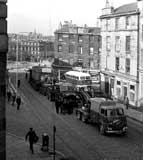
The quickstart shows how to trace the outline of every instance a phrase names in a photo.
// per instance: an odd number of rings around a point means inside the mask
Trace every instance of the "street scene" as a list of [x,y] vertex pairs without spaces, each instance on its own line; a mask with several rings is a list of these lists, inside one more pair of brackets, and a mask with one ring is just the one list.
[[[128,127],[128,134],[126,135],[111,134],[104,136],[99,132],[97,125],[93,124],[84,123],[77,118],[74,110],[72,114],[62,113],[57,114],[56,111],[55,103],[50,100],[45,96],[39,92],[35,91],[29,82],[29,80],[25,78],[26,73],[18,72],[18,76],[21,82],[21,85],[18,91],[22,99],[22,103],[19,110],[17,110],[16,103],[12,106],[11,102],[7,102],[7,113],[6,111],[7,119],[7,140],[9,144],[9,139],[12,139],[12,144],[7,149],[7,158],[9,159],[13,158],[16,159],[21,158],[21,154],[23,155],[23,159],[26,159],[28,152],[28,145],[25,141],[25,135],[30,127],[33,127],[39,137],[39,142],[34,147],[35,152],[33,158],[38,159],[47,158],[47,157],[52,159],[52,155],[47,152],[41,152],[42,140],[42,134],[47,133],[49,137],[49,152],[53,152],[53,126],[56,126],[55,140],[56,146],[56,154],[58,158],[65,157],[72,157],[72,158],[85,160],[88,159],[125,159],[143,159],[143,142],[142,144],[143,121],[139,118],[143,116],[143,113],[131,108],[127,110],[125,105],[121,104],[124,110],[127,115]],[[15,86],[16,74],[12,72],[10,74],[11,79],[10,84],[11,91],[15,90]],[[18,151],[20,154],[14,154],[14,149],[17,149],[18,146]],[[21,153],[24,145],[25,153]]]
[[[0,113],[0,157],[4,160],[100,160],[143,160],[143,15],[143,0],[126,0],[118,2],[114,0],[101,0],[98,6],[96,1],[91,0],[91,2],[73,1],[68,4],[65,0],[57,1],[43,0],[42,5],[34,1],[25,0],[25,3],[14,0],[11,2],[0,0],[0,54]],[[7,6],[9,11],[7,15]],[[7,22],[9,22],[7,31]]]

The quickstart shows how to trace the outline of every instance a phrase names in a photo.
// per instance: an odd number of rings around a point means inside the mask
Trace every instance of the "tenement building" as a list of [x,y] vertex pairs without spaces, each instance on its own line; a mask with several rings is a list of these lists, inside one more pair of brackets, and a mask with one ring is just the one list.
[[79,27],[71,22],[64,21],[66,22],[64,24],[60,24],[59,29],[55,31],[55,57],[67,62],[73,65],[77,62],[81,62],[83,65],[83,67],[95,69],[99,69],[100,59],[100,28],[98,27],[87,27],[87,25],[86,25],[83,27]]
[[143,101],[143,1],[136,1],[138,2],[123,5],[115,9],[109,5],[109,3],[107,0],[106,6],[102,11],[102,15],[100,16],[101,24],[102,49],[101,50],[101,77],[102,85],[101,87],[104,93],[107,95],[124,101],[126,96],[129,98],[129,102],[131,105],[140,106]]

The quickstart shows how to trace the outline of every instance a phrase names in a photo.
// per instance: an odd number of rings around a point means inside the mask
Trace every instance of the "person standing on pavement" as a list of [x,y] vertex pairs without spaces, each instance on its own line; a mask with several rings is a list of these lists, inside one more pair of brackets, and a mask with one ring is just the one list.
[[18,80],[17,85],[19,89],[20,86],[20,80]]
[[125,101],[126,109],[130,108],[129,107],[129,100],[127,96],[126,95]]
[[17,110],[21,109],[20,108],[21,102],[21,97],[19,95],[16,99],[17,106]]
[[26,142],[28,137],[31,153],[32,152],[33,155],[34,153],[33,145],[35,140],[36,134],[34,130],[32,129],[34,128],[30,128],[28,132],[25,137]]
[[56,111],[56,113],[59,114],[59,102],[57,100],[55,103]]
[[11,97],[11,91],[9,89],[7,93],[8,103],[10,101]]
[[16,94],[17,93],[13,92],[12,97],[12,105],[14,105],[16,98]]
[[25,77],[27,80],[28,76],[27,72],[26,71]]

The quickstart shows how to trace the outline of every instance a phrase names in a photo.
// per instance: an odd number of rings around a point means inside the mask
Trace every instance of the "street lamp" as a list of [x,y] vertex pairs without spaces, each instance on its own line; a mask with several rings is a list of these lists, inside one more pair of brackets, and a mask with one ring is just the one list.
[[18,83],[18,34],[17,37],[17,43],[16,56],[16,70],[17,68],[16,73],[16,96],[17,94],[17,90],[18,86],[17,81]]
[[[17,47],[16,52],[16,70],[17,68],[16,73],[16,96],[18,92],[18,90],[17,92],[18,88],[18,57],[19,47],[18,42],[19,44],[19,34],[22,33],[30,33],[28,32],[19,32],[17,35],[17,39],[16,43],[17,41],[16,45],[16,49]],[[22,60],[22,52],[21,54],[21,62]]]

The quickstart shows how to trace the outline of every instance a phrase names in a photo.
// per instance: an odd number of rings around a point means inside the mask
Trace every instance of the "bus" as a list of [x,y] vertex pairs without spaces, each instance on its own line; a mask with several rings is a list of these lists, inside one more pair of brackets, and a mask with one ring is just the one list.
[[69,71],[65,73],[66,82],[71,83],[72,85],[78,89],[82,89],[81,88],[85,90],[88,90],[89,86],[90,88],[91,86],[92,81],[91,83],[91,77],[89,73],[85,73],[78,71]]

